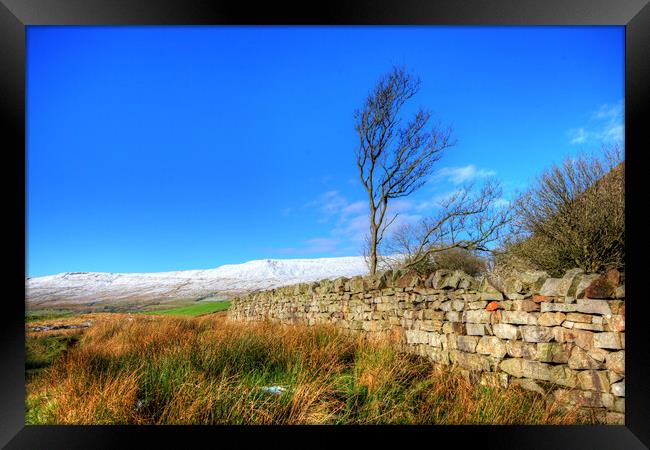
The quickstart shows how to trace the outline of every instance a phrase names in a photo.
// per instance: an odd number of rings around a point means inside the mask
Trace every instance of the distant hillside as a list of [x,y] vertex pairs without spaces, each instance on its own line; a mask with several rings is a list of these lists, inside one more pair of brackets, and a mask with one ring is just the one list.
[[26,302],[29,309],[74,306],[100,308],[104,306],[127,305],[142,305],[180,300],[196,300],[209,297],[216,298],[226,298],[260,289],[265,289],[298,283],[337,278],[343,276],[349,277],[366,274],[367,270],[363,257],[340,257],[335,258],[301,259],[275,259],[255,260],[240,264],[223,265],[214,269],[151,273],[115,273],[77,272],[30,278],[26,278]]

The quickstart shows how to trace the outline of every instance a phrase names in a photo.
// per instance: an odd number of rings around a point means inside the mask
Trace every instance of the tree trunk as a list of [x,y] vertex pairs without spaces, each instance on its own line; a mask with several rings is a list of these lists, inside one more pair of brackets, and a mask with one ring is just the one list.
[[370,259],[369,263],[370,275],[375,275],[377,270],[377,228],[373,226],[371,228],[370,244],[369,245]]

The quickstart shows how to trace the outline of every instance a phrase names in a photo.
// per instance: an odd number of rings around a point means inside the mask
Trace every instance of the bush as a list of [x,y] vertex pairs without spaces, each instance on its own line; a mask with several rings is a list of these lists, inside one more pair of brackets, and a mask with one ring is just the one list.
[[475,276],[481,275],[487,271],[487,263],[486,259],[480,256],[475,252],[459,248],[450,249],[434,253],[427,258],[409,267],[424,275],[429,274],[440,269],[457,270],[461,270],[470,275]]
[[624,269],[625,239],[624,204],[624,160],[618,146],[606,150],[602,157],[580,155],[544,172],[530,189],[522,194],[513,204],[514,223],[512,236],[504,242],[504,252],[496,258],[502,264],[523,264],[531,268],[544,270],[553,276],[560,276],[567,270],[578,267],[588,272],[598,272],[611,268]]

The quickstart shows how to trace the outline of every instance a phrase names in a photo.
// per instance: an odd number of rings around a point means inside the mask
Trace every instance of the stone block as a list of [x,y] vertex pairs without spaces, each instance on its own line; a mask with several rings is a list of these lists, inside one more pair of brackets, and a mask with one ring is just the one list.
[[490,323],[490,319],[491,315],[490,312],[483,310],[467,310],[463,312],[462,321],[470,323]]
[[580,384],[580,388],[589,391],[609,392],[610,388],[609,377],[606,370],[584,370],[578,373],[578,380]]
[[549,312],[573,312],[577,310],[577,304],[560,303],[556,303],[542,302],[540,305],[542,313]]
[[608,407],[613,407],[614,403],[614,396],[610,394],[604,393],[598,391],[584,390],[575,389],[571,390],[557,389],[553,394],[556,400],[563,403],[567,403],[583,407],[597,408]]
[[600,333],[595,333],[593,336],[593,343],[594,347],[598,348],[611,349],[616,349],[616,350],[624,348],[624,343],[622,337],[625,334],[614,332],[604,332]]
[[431,287],[434,289],[455,289],[460,279],[456,277],[452,277],[453,272],[445,269],[441,269],[434,272],[431,281]]
[[[405,330],[405,336],[407,344],[429,344],[429,332],[424,331],[420,330]],[[363,329],[366,330],[366,324],[370,322],[364,322],[364,326]]]
[[602,369],[604,366],[604,364],[590,356],[587,352],[579,347],[574,346],[571,351],[570,356],[568,360],[568,366],[572,369],[580,370],[587,369]]
[[584,290],[584,297],[592,299],[605,299],[614,298],[616,286],[608,279],[607,274],[603,274],[597,278],[590,283]]
[[421,286],[424,286],[424,282],[416,271],[410,270],[405,273],[401,274],[394,282],[394,286],[402,288],[409,288]]
[[538,292],[544,282],[549,276],[545,271],[539,271],[528,270],[524,271],[519,271],[515,272],[513,276],[517,279],[521,281],[523,285],[524,291],[531,292]]
[[510,340],[506,342],[506,350],[508,355],[514,358],[523,358],[531,360],[537,360],[537,348],[535,344],[523,342],[523,341]]
[[440,320],[444,320],[445,315],[443,311],[436,311],[432,309],[425,309],[423,313],[423,318],[426,319]]
[[600,332],[605,331],[605,327],[603,324],[593,323],[574,323],[573,327],[574,329],[587,330]]
[[578,377],[577,379],[578,372],[571,369],[565,365],[557,365],[551,367],[549,371],[550,373],[549,381],[557,385],[572,388],[576,387],[578,382]]
[[376,305],[376,311],[383,312],[390,311],[394,310],[394,305],[392,305],[389,303],[380,303]]
[[554,326],[561,325],[567,316],[564,312],[544,312],[538,317],[537,321],[539,325],[544,326]]
[[432,332],[428,333],[428,335],[429,340],[428,345],[435,347],[442,348],[444,343],[445,345],[446,343],[446,335],[437,333],[436,332]]
[[537,360],[542,362],[563,363],[567,363],[569,359],[571,351],[571,344],[565,344],[554,342],[541,342],[537,344]]
[[617,383],[612,384],[611,387],[611,393],[617,397],[625,397],[625,384],[624,380]]
[[435,272],[433,273],[432,273],[425,279],[424,283],[424,287],[428,289],[432,289],[433,287],[433,282],[436,276]]
[[459,279],[458,286],[457,284],[458,289],[472,290],[476,290],[479,285],[478,281],[473,277],[462,271],[455,271],[458,275]]
[[611,371],[608,370],[608,376],[610,383],[611,384],[615,383],[623,379],[624,377],[624,375]]
[[495,388],[502,388],[504,389],[508,387],[508,381],[509,376],[505,373],[499,372],[500,373],[490,372],[481,372],[480,377],[479,383],[484,386]]
[[483,309],[487,306],[488,302],[486,301],[474,301],[468,303],[468,309],[473,310]]
[[525,342],[549,342],[554,338],[553,332],[553,328],[537,326],[531,326],[522,326],[520,330],[522,338]]
[[613,410],[620,413],[624,413],[625,411],[625,399],[623,398],[615,398],[614,403]]
[[363,277],[359,276],[355,276],[348,281],[349,285],[350,292],[354,294],[364,292],[364,286]]
[[457,311],[463,311],[465,308],[465,302],[462,300],[452,300],[451,303],[452,310]]
[[552,327],[554,340],[563,343],[567,342],[569,343],[573,343],[584,350],[589,351],[593,349],[593,337],[594,333],[586,330],[581,330],[567,329],[563,327]]
[[476,348],[476,352],[482,354],[487,354],[493,356],[497,358],[503,358],[506,354],[506,347],[505,343],[501,341],[498,337],[492,336],[484,336],[480,338],[480,339]]
[[552,367],[547,364],[535,361],[531,361],[520,358],[509,358],[501,361],[499,368],[510,375],[520,378],[528,378],[546,381],[550,381],[550,368]]
[[472,353],[468,353],[457,350],[451,350],[449,353],[451,363],[470,370],[486,372],[490,372],[494,364],[488,356]]
[[481,300],[492,301],[499,301],[504,299],[503,294],[499,292],[480,292],[478,293],[480,301]]
[[528,312],[522,311],[497,311],[495,314],[495,321],[499,323],[504,323],[526,325],[536,325],[538,322],[534,315]]
[[611,352],[607,354],[605,367],[609,370],[616,373],[623,375],[625,374],[625,351],[619,351],[617,352]]
[[534,302],[531,300],[512,300],[512,310],[515,311],[526,311],[524,312],[540,311],[540,307],[538,303]]
[[483,276],[481,280],[480,281],[478,289],[479,292],[492,293],[496,293],[501,291],[496,287],[496,286],[492,280],[486,276]]
[[562,280],[561,278],[547,278],[539,291],[539,295],[542,295],[548,297],[558,297],[558,289]]
[[517,293],[521,293],[525,291],[524,285],[522,281],[516,277],[509,277],[503,280],[503,290],[506,294]]
[[587,287],[595,280],[600,276],[597,274],[585,274],[581,276],[581,277],[576,289],[575,297],[579,299],[584,297],[584,292]]
[[475,323],[466,323],[466,334],[472,336],[482,336],[491,334],[491,329],[489,324]]
[[514,325],[498,323],[492,325],[492,331],[494,335],[502,339],[514,340],[519,338],[519,333],[518,328]]
[[457,349],[464,352],[475,353],[477,345],[479,341],[479,338],[475,336],[458,336],[456,340],[457,344]]
[[497,309],[499,309],[503,310],[510,311],[513,309],[512,306],[512,301],[508,300],[504,300],[504,301],[497,302]]
[[625,330],[625,316],[619,314],[615,314],[610,317],[606,317],[604,321],[607,331],[621,332]]
[[581,313],[596,314],[607,315],[611,315],[612,313],[609,303],[605,300],[589,299],[577,299],[577,306],[576,310]]
[[447,321],[452,322],[461,322],[462,316],[460,312],[456,311],[450,311],[446,313],[445,317]]
[[607,393],[610,392],[610,383],[607,371],[601,370],[586,370],[578,372],[578,377],[580,388],[584,390],[593,390]]
[[445,350],[428,346],[425,346],[425,349],[424,349],[426,356],[434,362],[439,364],[450,365],[449,352]]
[[621,299],[625,298],[625,285],[620,285],[622,286],[618,286],[615,291],[615,298],[617,299]]
[[437,332],[441,331],[442,327],[442,321],[427,320],[423,320],[421,323],[420,328],[422,330],[432,332]]
[[462,335],[466,334],[466,324],[459,322],[443,322],[442,327],[442,332],[446,334],[453,333],[457,334]]
[[577,313],[567,313],[566,318],[566,320],[573,321],[571,322],[588,323],[592,323],[592,318],[593,316],[589,314]]
[[557,295],[561,297],[574,296],[581,277],[584,272],[582,269],[577,268],[567,271],[558,284],[556,289]]

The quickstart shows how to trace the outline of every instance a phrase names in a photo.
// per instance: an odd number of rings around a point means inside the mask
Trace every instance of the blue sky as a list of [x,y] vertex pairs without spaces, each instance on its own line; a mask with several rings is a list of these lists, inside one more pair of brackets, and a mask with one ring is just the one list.
[[496,178],[504,186],[504,202],[528,185],[542,169],[579,151],[591,151],[622,139],[624,88],[624,27],[45,27],[27,27],[27,213],[26,272],[28,277],[71,271],[143,272],[207,268],[254,259],[359,255],[367,222],[365,198],[354,161],[355,137],[353,114],[381,75],[395,65],[405,66],[421,78],[423,88],[411,103],[431,109],[435,121],[453,127],[457,145],[446,152],[426,186],[394,206],[404,221],[415,221],[433,212],[435,201],[467,182]]

